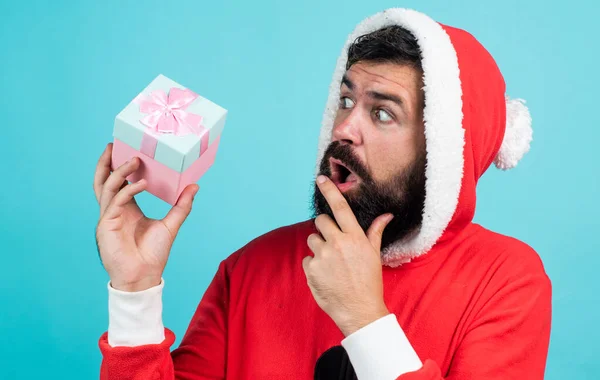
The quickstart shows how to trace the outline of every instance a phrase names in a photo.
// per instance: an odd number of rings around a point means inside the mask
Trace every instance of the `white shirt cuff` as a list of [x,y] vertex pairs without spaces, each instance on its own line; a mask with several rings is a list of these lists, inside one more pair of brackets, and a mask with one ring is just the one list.
[[402,374],[418,370],[422,367],[422,363],[400,326],[394,314],[390,314],[371,323],[343,339],[341,343],[347,352],[358,379],[363,380],[394,380]]
[[161,277],[161,283],[154,287],[138,292],[127,292],[118,290],[111,287],[110,282],[108,284],[109,317],[108,336],[108,342],[111,347],[121,346],[138,346],[148,344],[160,344],[165,338],[162,317],[162,292],[164,285],[164,281]]

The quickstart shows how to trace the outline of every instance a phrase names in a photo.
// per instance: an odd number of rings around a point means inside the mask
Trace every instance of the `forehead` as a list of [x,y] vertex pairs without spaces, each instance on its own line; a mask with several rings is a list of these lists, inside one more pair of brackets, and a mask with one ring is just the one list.
[[[380,91],[393,92],[407,101],[416,103],[420,97],[423,85],[421,71],[411,66],[391,63],[358,62],[350,67],[345,73],[345,77],[352,83],[353,87],[352,91],[357,92]],[[345,87],[344,82],[341,87]]]

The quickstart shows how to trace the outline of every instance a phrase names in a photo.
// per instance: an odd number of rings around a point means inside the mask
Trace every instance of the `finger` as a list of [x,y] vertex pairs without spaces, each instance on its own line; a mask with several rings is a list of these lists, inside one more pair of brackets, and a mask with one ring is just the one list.
[[317,177],[317,186],[327,201],[332,211],[336,221],[340,228],[344,232],[354,232],[361,229],[359,224],[355,216],[347,202],[335,184],[326,176],[321,175]]
[[382,215],[378,216],[372,223],[367,231],[367,236],[369,240],[379,254],[381,247],[381,243],[383,232],[388,224],[389,224],[394,217],[394,215],[389,213]]
[[307,239],[307,243],[309,247],[314,254],[315,257],[319,256],[323,250],[324,246],[325,246],[326,242],[322,237],[317,234],[314,234],[314,233],[309,235]]
[[104,214],[104,218],[114,218],[119,216],[123,211],[124,206],[134,198],[134,196],[145,190],[147,184],[146,180],[142,179],[136,182],[131,183],[122,188],[112,200],[109,204]]
[[103,185],[107,178],[110,176],[110,172],[112,149],[113,143],[108,143],[99,159],[96,168],[94,178],[93,186],[96,198],[99,204]]
[[302,261],[302,265],[305,275],[308,276],[309,266],[313,258],[312,256],[305,256]]
[[317,229],[322,236],[326,241],[331,241],[336,234],[340,234],[342,232],[338,226],[335,220],[334,220],[327,214],[321,214],[316,217],[314,222]]
[[179,230],[179,229],[191,211],[192,207],[193,199],[199,188],[197,184],[188,185],[180,195],[175,205],[171,209],[162,221],[172,234],[173,238],[175,237]]
[[123,164],[112,173],[110,175],[103,186],[100,201],[101,214],[105,211],[112,199],[120,190],[127,177],[140,167],[140,158],[134,157],[132,159]]

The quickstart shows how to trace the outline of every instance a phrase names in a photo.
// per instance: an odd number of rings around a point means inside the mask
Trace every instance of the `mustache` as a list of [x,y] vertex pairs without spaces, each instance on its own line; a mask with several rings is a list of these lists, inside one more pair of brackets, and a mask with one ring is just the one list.
[[372,182],[372,179],[366,168],[354,152],[350,145],[341,143],[340,141],[333,141],[328,147],[324,153],[320,168],[321,175],[331,176],[331,170],[329,162],[329,158],[334,158],[339,160],[350,170],[362,179],[363,182]]

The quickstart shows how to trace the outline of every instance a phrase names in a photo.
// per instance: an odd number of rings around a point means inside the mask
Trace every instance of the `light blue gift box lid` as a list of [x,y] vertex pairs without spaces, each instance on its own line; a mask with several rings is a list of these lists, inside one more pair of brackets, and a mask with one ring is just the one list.
[[[201,141],[199,136],[192,134],[184,136],[178,136],[171,134],[160,134],[157,138],[157,144],[153,159],[181,173],[191,166],[193,162],[199,158]],[[148,127],[139,121],[148,115],[140,112],[138,104],[134,103],[133,100],[116,116],[113,133],[113,137],[120,140],[140,152],[144,132]],[[212,102],[191,89],[199,95],[197,99],[187,107],[185,111],[203,116],[202,125],[209,130],[209,147],[220,135],[224,127],[227,110]],[[185,87],[159,73],[159,75],[141,92],[146,95],[156,90],[162,90],[168,95],[171,87],[186,89]]]

